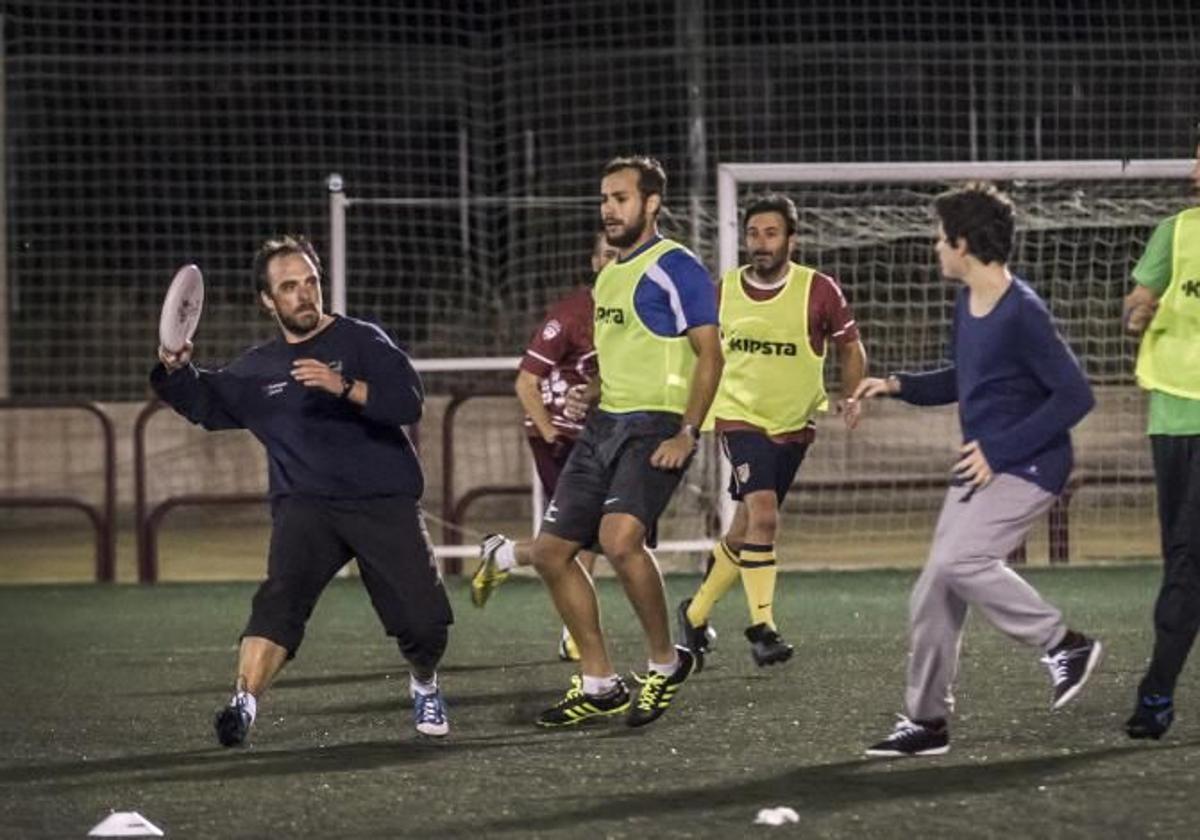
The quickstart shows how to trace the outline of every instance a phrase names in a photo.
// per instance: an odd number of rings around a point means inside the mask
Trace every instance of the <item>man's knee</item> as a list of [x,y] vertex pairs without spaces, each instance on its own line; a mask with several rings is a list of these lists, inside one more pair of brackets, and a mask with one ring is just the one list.
[[288,650],[288,659],[292,658],[303,640],[306,624],[315,603],[315,598],[298,591],[296,587],[285,579],[267,579],[261,584],[253,597],[250,617],[242,637],[262,637]]
[[774,490],[760,490],[747,494],[745,499],[746,515],[746,532],[756,534],[774,534],[778,523],[778,501]]
[[543,534],[539,534],[530,545],[529,554],[531,563],[537,572],[544,578],[553,577],[561,574],[574,559],[578,549],[577,545],[561,539]]
[[604,555],[619,572],[620,567],[635,559],[645,556],[646,528],[635,516],[624,514],[608,516],[602,521],[599,538]]

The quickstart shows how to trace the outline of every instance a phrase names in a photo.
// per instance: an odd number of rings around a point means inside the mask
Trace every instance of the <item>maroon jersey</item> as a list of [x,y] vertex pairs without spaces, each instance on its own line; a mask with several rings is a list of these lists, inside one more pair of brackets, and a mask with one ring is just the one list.
[[[574,439],[582,429],[582,423],[564,416],[565,394],[571,386],[585,383],[597,375],[596,353],[593,343],[593,324],[594,306],[590,287],[580,287],[552,306],[527,347],[519,368],[540,377],[543,402],[556,429]],[[525,417],[525,426],[530,437],[538,434],[531,419]]]

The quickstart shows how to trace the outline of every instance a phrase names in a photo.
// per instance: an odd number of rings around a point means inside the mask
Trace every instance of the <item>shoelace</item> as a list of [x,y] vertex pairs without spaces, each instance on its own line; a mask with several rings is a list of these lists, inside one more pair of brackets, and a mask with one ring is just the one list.
[[443,717],[442,706],[439,699],[439,694],[418,694],[417,699],[416,712],[419,722],[426,723],[440,723]]
[[571,680],[571,685],[563,699],[558,705],[564,706],[584,697],[584,693],[582,687],[582,678],[577,675],[572,675]]
[[658,701],[668,679],[666,675],[652,671],[643,676],[636,673],[631,673],[632,678],[642,687],[638,696],[638,708],[642,711],[651,711]]
[[1065,651],[1059,653],[1042,657],[1040,661],[1049,668],[1054,684],[1057,686],[1068,678],[1069,660],[1069,654]]
[[894,727],[894,731],[888,740],[893,741],[903,740],[922,731],[926,728],[903,715],[897,715],[898,719]]

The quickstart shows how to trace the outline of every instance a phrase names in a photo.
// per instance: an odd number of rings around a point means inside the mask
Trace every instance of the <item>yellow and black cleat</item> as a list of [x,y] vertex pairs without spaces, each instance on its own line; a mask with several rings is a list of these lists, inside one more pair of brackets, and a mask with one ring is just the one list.
[[616,688],[607,694],[600,696],[586,695],[582,689],[582,679],[578,674],[571,677],[571,686],[561,701],[538,716],[537,725],[543,727],[557,727],[574,725],[592,719],[620,714],[629,708],[632,696],[622,680],[618,679]]

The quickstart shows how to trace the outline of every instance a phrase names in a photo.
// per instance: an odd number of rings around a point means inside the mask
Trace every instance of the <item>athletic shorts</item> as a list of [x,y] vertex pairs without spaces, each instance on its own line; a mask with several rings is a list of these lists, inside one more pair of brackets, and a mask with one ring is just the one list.
[[543,438],[530,436],[528,440],[535,467],[547,497],[552,497],[557,487],[561,473],[575,444],[575,439],[560,435],[554,443],[547,443]]
[[780,506],[789,492],[795,476],[806,454],[809,443],[777,443],[761,432],[749,431],[730,431],[722,434],[722,446],[731,465],[731,474],[729,493],[733,500],[740,501],[749,493],[764,490],[774,490]]
[[320,594],[340,569],[352,558],[357,558],[363,582],[374,609],[388,635],[395,637],[410,660],[427,664],[440,658],[453,615],[432,551],[431,543],[416,499],[400,496],[345,500],[287,496],[272,501],[272,524],[267,577],[254,596],[251,617],[242,636],[262,636],[287,649],[290,659],[302,641],[305,627]]
[[606,514],[623,513],[636,517],[646,529],[648,545],[654,546],[657,523],[692,459],[676,470],[664,470],[650,466],[650,457],[662,442],[678,434],[681,423],[681,415],[661,412],[643,412],[618,416],[595,410],[590,416],[561,474],[555,493],[543,517],[542,529],[555,536],[585,546],[595,544],[601,520]]

